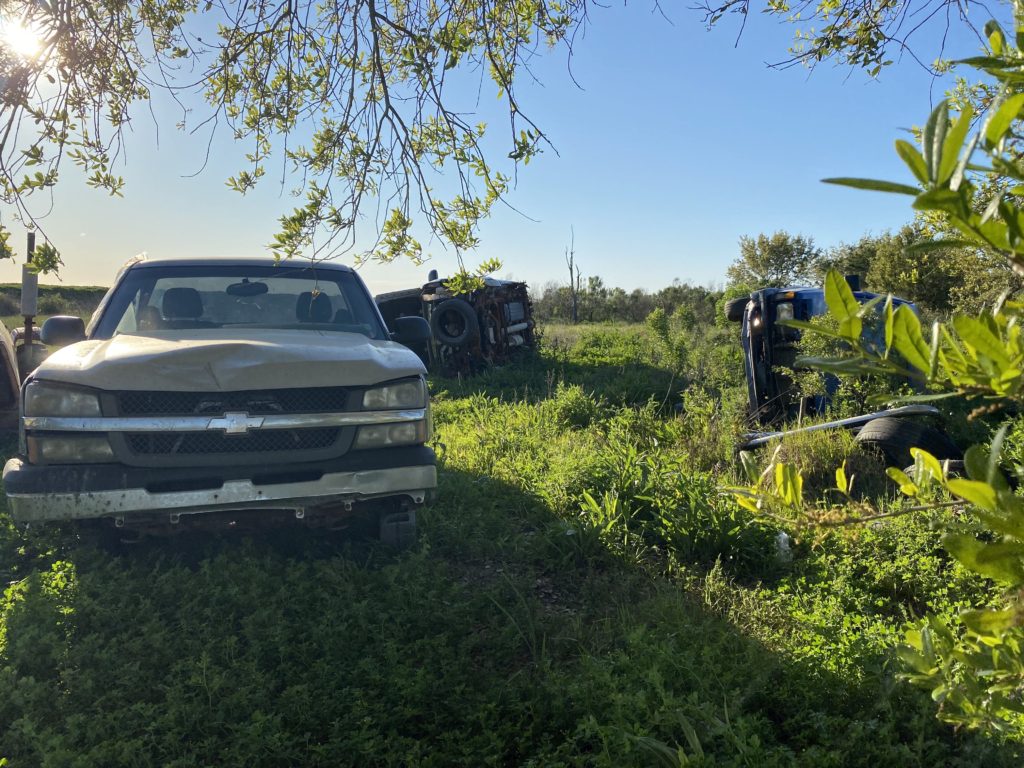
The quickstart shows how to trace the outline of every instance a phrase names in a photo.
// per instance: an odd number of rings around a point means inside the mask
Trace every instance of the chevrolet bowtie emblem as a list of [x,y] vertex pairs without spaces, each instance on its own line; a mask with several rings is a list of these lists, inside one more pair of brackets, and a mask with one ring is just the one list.
[[223,418],[215,418],[208,421],[207,429],[214,430],[222,430],[229,435],[238,435],[247,434],[250,430],[261,428],[264,422],[264,417],[258,416],[253,417],[244,412],[230,412],[225,414]]

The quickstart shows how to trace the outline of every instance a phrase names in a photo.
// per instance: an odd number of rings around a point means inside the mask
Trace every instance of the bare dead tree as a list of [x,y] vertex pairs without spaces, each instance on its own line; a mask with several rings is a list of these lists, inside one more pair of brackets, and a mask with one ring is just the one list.
[[574,229],[571,227],[571,241],[570,245],[565,252],[565,258],[569,273],[570,309],[571,323],[578,324],[578,312],[579,296],[581,289],[581,275],[579,267],[575,262],[574,233]]

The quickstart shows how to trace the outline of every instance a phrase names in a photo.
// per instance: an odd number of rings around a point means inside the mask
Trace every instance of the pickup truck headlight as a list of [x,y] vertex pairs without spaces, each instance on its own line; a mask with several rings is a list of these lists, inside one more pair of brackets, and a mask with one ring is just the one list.
[[366,410],[413,409],[426,407],[427,399],[426,385],[422,379],[413,379],[393,383],[369,389],[364,392],[362,406]]
[[428,435],[426,419],[417,421],[394,424],[367,425],[360,427],[355,440],[354,449],[371,449],[420,444],[426,442]]
[[25,388],[24,405],[25,416],[80,417],[93,417],[102,415],[98,396],[92,392],[48,383],[43,381],[34,381]]
[[102,463],[114,461],[114,455],[108,439],[105,435],[50,435],[41,436],[29,435],[27,439],[28,459],[31,464],[61,464]]

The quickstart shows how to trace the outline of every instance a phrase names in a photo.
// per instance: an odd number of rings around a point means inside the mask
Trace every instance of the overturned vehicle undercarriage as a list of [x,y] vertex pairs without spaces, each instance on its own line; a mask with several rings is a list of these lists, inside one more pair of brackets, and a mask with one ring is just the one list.
[[410,346],[428,367],[449,375],[474,373],[486,365],[506,362],[516,351],[533,347],[535,342],[531,304],[526,283],[485,278],[483,287],[466,294],[456,295],[437,276],[436,271],[431,271],[427,283],[421,287],[376,295],[375,300],[386,323],[391,323],[399,317],[421,316],[429,322],[432,332],[432,339]]

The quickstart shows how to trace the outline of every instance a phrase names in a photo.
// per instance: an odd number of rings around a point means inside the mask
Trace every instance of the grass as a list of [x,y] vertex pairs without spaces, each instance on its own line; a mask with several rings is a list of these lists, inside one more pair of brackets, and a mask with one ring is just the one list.
[[[437,502],[420,514],[422,533],[416,547],[400,555],[345,535],[295,531],[262,537],[198,537],[142,545],[123,554],[94,549],[61,527],[18,534],[4,517],[0,532],[0,569],[8,585],[0,609],[0,755],[16,766],[282,765],[325,766],[931,766],[1020,765],[1022,747],[956,731],[936,721],[933,701],[899,681],[891,650],[904,622],[927,611],[946,614],[993,597],[994,586],[971,577],[945,556],[927,519],[905,518],[795,546],[792,562],[776,555],[776,532],[746,517],[716,486],[732,480],[734,437],[742,430],[735,359],[688,342],[695,358],[674,381],[646,332],[615,327],[586,330],[529,358],[471,380],[433,380],[441,484]],[[858,450],[838,436],[804,436],[795,453],[821,466]]]

